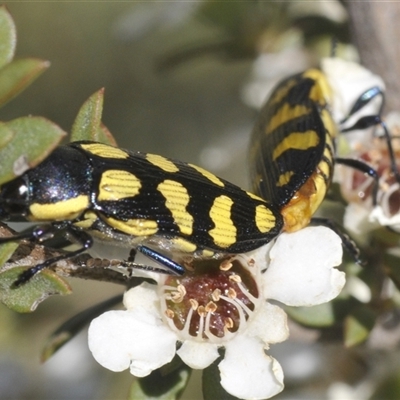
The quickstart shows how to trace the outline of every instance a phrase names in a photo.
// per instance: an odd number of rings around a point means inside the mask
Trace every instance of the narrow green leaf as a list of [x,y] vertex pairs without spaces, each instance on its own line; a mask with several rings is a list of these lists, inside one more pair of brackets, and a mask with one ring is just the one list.
[[99,141],[99,134],[101,123],[104,94],[104,87],[91,96],[85,102],[80,109],[72,127],[71,136],[71,142],[82,140],[86,140]]
[[344,343],[347,347],[351,347],[361,343],[365,341],[368,337],[375,323],[376,318],[376,314],[368,308],[364,306],[361,306],[351,311],[351,314],[346,317],[344,323]]
[[168,365],[154,371],[146,377],[135,380],[130,389],[128,400],[175,400],[179,399],[189,380],[191,373],[191,369],[181,361],[178,363],[173,360],[170,364],[174,365],[173,369],[168,369]]
[[16,28],[13,20],[11,16],[7,10],[5,6],[1,6],[0,9],[0,68],[1,68],[12,60],[15,52],[16,44]]
[[4,147],[0,151],[0,184],[11,180],[24,172],[40,163],[58,144],[66,134],[60,127],[45,118],[39,117],[22,117],[5,123],[7,126],[15,135],[11,141]]
[[6,123],[0,121],[0,150],[4,147],[11,141],[14,136],[14,132],[10,129],[7,127]]
[[100,126],[97,137],[95,141],[113,146],[118,146],[116,140],[106,126],[102,123]]
[[85,310],[76,315],[65,322],[55,331],[50,336],[41,354],[41,361],[43,362],[50,358],[55,352],[70,340],[78,333],[90,322],[95,318],[111,308],[117,304],[122,302],[123,295],[121,294]]
[[52,271],[46,269],[32,278],[26,283],[16,288],[12,285],[27,267],[15,267],[0,273],[0,299],[6,306],[15,311],[21,313],[26,313],[34,311],[41,302],[51,295],[59,294],[63,295],[70,294],[72,291],[68,283]]
[[0,70],[0,107],[2,106],[16,96],[32,83],[40,74],[49,67],[50,62],[31,58],[26,58],[24,59],[17,60],[8,64]]

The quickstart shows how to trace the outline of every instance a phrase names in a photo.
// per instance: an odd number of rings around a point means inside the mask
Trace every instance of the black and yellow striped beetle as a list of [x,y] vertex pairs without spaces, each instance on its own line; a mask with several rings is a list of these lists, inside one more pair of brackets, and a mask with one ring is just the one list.
[[[332,115],[332,96],[333,90],[324,72],[318,69],[310,69],[283,80],[277,85],[261,110],[252,134],[249,154],[251,179],[254,192],[279,208],[284,220],[283,230],[290,232],[296,231],[309,224],[313,215],[325,197],[333,176],[334,162],[359,169],[375,179],[375,204],[379,177],[375,170],[363,162],[355,159],[338,158],[336,155],[335,142],[339,132],[348,132],[366,128],[380,124],[383,128],[392,160],[392,165],[396,166],[391,145],[390,135],[380,116],[383,104],[384,88],[377,86],[370,87],[361,94],[349,110],[347,116],[340,121],[335,121]],[[379,109],[371,114],[357,116],[358,112],[380,96]],[[358,261],[358,250],[338,231],[350,251]],[[398,175],[396,167],[392,172]]]
[[92,246],[92,236],[138,250],[179,274],[184,272],[184,268],[150,247],[171,253],[182,252],[197,257],[211,257],[219,254],[243,253],[257,248],[270,241],[279,234],[283,225],[281,214],[275,206],[195,165],[172,160],[159,155],[128,151],[100,143],[81,141],[58,147],[40,164],[12,181],[3,185],[0,190],[0,220],[24,220],[49,224],[36,226],[28,233],[0,239],[0,243],[26,238],[39,241],[45,241],[57,232],[62,232],[81,245],[78,250],[48,260],[25,271],[17,281],[16,285],[26,282],[36,273],[61,259],[77,255]]

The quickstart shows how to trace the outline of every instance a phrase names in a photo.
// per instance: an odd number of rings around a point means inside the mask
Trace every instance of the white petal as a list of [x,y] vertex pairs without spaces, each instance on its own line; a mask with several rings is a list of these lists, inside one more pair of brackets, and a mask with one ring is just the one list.
[[227,344],[224,360],[219,364],[219,368],[221,376],[221,384],[226,391],[232,395],[242,399],[264,399],[272,397],[283,390],[283,372],[279,363],[273,358],[266,355],[264,351],[262,342],[253,338],[240,335]]
[[161,319],[142,310],[132,311],[110,311],[105,313],[93,320],[89,328],[89,347],[95,359],[104,367],[113,371],[120,371],[130,368],[132,374],[140,377],[148,375],[151,371],[158,368],[172,360],[175,353],[176,335],[164,325]]
[[[257,270],[261,270],[262,271],[266,269],[268,265],[269,254],[271,250],[274,245],[274,242],[269,242],[269,243],[243,255],[239,255],[238,258],[239,259],[244,257],[247,261],[251,259],[256,267],[257,265]],[[251,270],[251,271],[254,275],[257,271]]]
[[123,303],[127,310],[142,309],[146,309],[147,312],[152,314],[155,316],[160,316],[159,305],[160,301],[157,292],[157,286],[145,282],[140,285],[133,288],[127,291],[124,295]]
[[[321,62],[321,68],[327,78],[331,88],[333,88],[333,111],[335,120],[340,121],[347,116],[352,107],[359,96],[372,87],[377,86],[384,91],[385,85],[381,78],[359,64],[354,62],[344,60],[337,57],[332,58],[324,58]],[[376,115],[378,109],[381,102],[380,98],[377,105],[373,100],[367,105],[362,108],[362,115]],[[360,112],[356,114],[360,117]]]
[[347,279],[345,289],[347,293],[351,294],[354,298],[363,303],[369,303],[372,297],[371,288],[362,280],[358,276],[354,276],[350,275]]
[[342,257],[342,242],[338,235],[326,227],[320,226],[316,227],[308,227],[294,233],[284,233],[280,235],[270,253],[271,263],[267,270],[263,275],[264,286],[264,293],[267,298],[271,298],[292,306],[308,306],[320,304],[329,301],[339,294],[345,283],[345,274],[333,268],[341,263]]
[[345,228],[351,232],[353,236],[357,235],[360,239],[365,241],[367,238],[366,232],[367,233],[379,227],[379,224],[370,220],[371,211],[362,205],[355,203],[349,203],[346,208],[343,220],[343,224]]
[[194,369],[203,369],[207,367],[218,358],[219,354],[217,350],[217,346],[215,344],[198,342],[188,340],[183,343],[181,347],[177,352],[177,353],[186,365]]
[[258,307],[259,308],[250,322],[246,332],[247,336],[257,337],[261,339],[264,343],[266,345],[274,343],[278,343],[286,340],[289,335],[289,330],[287,324],[287,314],[279,307],[266,302]]
[[[376,206],[372,211],[369,216],[369,221],[373,223],[373,222],[377,222],[383,226],[388,226],[397,231],[400,231],[400,214],[396,214],[390,217],[388,217],[381,206]],[[387,193],[384,197],[386,209],[389,209],[389,195],[392,193]],[[398,185],[392,185],[389,191],[393,191],[393,189],[398,189]]]

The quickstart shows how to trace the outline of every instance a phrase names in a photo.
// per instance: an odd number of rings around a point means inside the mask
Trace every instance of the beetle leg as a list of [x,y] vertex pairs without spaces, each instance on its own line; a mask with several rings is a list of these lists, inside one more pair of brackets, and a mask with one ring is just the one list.
[[[27,282],[35,275],[42,270],[59,261],[72,257],[77,256],[91,247],[93,243],[93,239],[89,234],[84,231],[80,230],[69,224],[66,227],[66,235],[73,238],[73,240],[82,246],[76,250],[67,252],[67,253],[51,258],[35,266],[28,269],[21,273],[17,280],[14,282],[13,286],[17,287]],[[43,240],[44,233],[43,236],[38,228],[36,236],[34,235],[29,236],[41,240]],[[53,235],[55,229],[59,229],[62,228],[54,224],[53,229]],[[52,237],[48,237],[48,232],[42,232],[47,234],[46,235],[45,239],[48,239]]]
[[400,182],[400,174],[398,170],[392,144],[392,137],[385,123],[381,118],[381,114],[383,107],[385,98],[384,93],[379,87],[373,87],[364,92],[357,100],[350,111],[348,117],[341,121],[342,126],[352,115],[365,106],[372,100],[378,96],[381,96],[382,100],[379,112],[377,115],[371,115],[362,117],[355,122],[352,126],[340,129],[343,134],[354,130],[362,130],[373,126],[380,125],[383,130],[383,135],[386,141],[391,165],[391,170],[398,182]]
[[0,244],[26,239],[34,241],[39,241],[39,242],[50,239],[54,236],[54,231],[59,229],[50,224],[43,225],[39,225],[34,227],[34,228],[24,232],[19,233],[15,235],[6,237],[0,237]]
[[[364,107],[372,100],[376,98],[377,96],[381,96],[381,102],[380,109],[378,115],[380,114],[383,108],[384,102],[384,93],[381,88],[377,86],[371,88],[367,90],[359,96],[355,103],[349,112],[348,116],[339,123],[344,124],[351,116]],[[352,127],[345,130],[344,131],[356,129],[361,129]]]
[[[135,258],[137,254],[137,250],[133,247],[130,251],[129,256],[127,260],[121,260],[119,264],[120,267],[127,268],[130,272],[130,276],[133,276],[132,272],[134,269],[141,270],[158,273],[165,274],[171,274],[171,269],[159,268],[143,264],[139,264],[135,262]],[[176,263],[176,267],[180,267],[180,265]],[[150,250],[151,249],[146,248],[146,249]]]
[[133,270],[138,270],[152,272],[171,275],[171,271],[164,268],[159,268],[143,264],[139,264],[134,262],[134,261],[125,260],[121,260],[119,263],[118,267],[127,268],[129,272],[129,277],[133,276]]
[[136,249],[146,256],[165,267],[173,273],[173,274],[178,275],[183,275],[185,271],[184,267],[165,256],[160,253],[159,253],[154,250],[147,247],[148,246],[139,245]]
[[373,206],[377,206],[377,197],[379,186],[379,176],[376,170],[366,163],[360,160],[347,158],[342,158],[339,157],[335,158],[335,162],[358,170],[366,174],[374,179],[373,194]]

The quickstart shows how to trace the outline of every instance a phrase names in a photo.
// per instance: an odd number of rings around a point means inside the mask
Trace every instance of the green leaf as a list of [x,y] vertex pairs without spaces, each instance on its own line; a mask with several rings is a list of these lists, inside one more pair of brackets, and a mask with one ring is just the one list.
[[4,5],[0,9],[0,68],[1,68],[12,60],[15,52],[16,44],[16,28],[13,20],[11,16]]
[[7,145],[0,150],[0,185],[12,179],[38,164],[56,147],[66,133],[58,126],[45,118],[39,117],[21,117],[6,123],[7,128],[13,131],[14,135],[13,139],[7,143]]
[[337,298],[330,302],[310,307],[290,307],[288,306],[284,307],[285,312],[294,320],[299,323],[308,327],[319,328],[329,327],[343,320],[349,313],[349,312],[360,304],[357,300],[352,297],[344,297],[342,298]]
[[6,306],[15,311],[21,313],[26,313],[34,311],[41,302],[51,295],[59,294],[63,295],[70,294],[72,291],[67,282],[62,279],[52,271],[45,270],[31,278],[28,282],[16,288],[12,285],[27,267],[15,267],[0,273],[0,299]]
[[104,124],[101,124],[96,141],[102,143],[117,147],[118,145],[116,140],[108,129]]
[[7,65],[0,70],[0,107],[2,106],[16,96],[32,83],[40,74],[49,67],[50,62],[31,58],[26,58],[24,59],[16,60]]
[[310,307],[285,307],[285,310],[291,318],[300,323],[307,326],[312,327],[326,327],[331,326],[336,323],[335,310],[332,302],[328,302],[323,304]]
[[0,245],[0,269],[7,262],[18,247],[18,243],[14,242],[10,242],[2,245]]
[[191,373],[191,369],[181,361],[177,362],[177,357],[170,363],[164,366],[161,369],[155,370],[148,376],[135,380],[131,387],[128,399],[131,400],[175,400],[179,399],[189,380]]
[[41,354],[41,361],[43,362],[50,358],[55,352],[70,340],[83,329],[83,327],[97,317],[117,304],[122,302],[123,295],[117,295],[112,298],[85,310],[76,315],[65,322],[50,336]]
[[224,390],[220,383],[220,373],[218,368],[221,358],[218,358],[217,360],[203,371],[202,382],[203,394],[204,400],[216,400],[214,399],[223,400],[233,400],[238,398],[231,395]]
[[360,306],[360,307],[353,309],[349,315],[345,318],[344,331],[344,343],[347,347],[351,347],[361,343],[365,341],[368,337],[375,323],[376,318],[376,314],[368,308],[364,306]]
[[7,127],[6,123],[0,121],[0,150],[6,146],[12,139],[15,135],[13,131]]
[[85,102],[80,109],[72,127],[71,136],[71,142],[83,140],[99,141],[99,134],[102,116],[104,93],[104,87],[91,96]]

